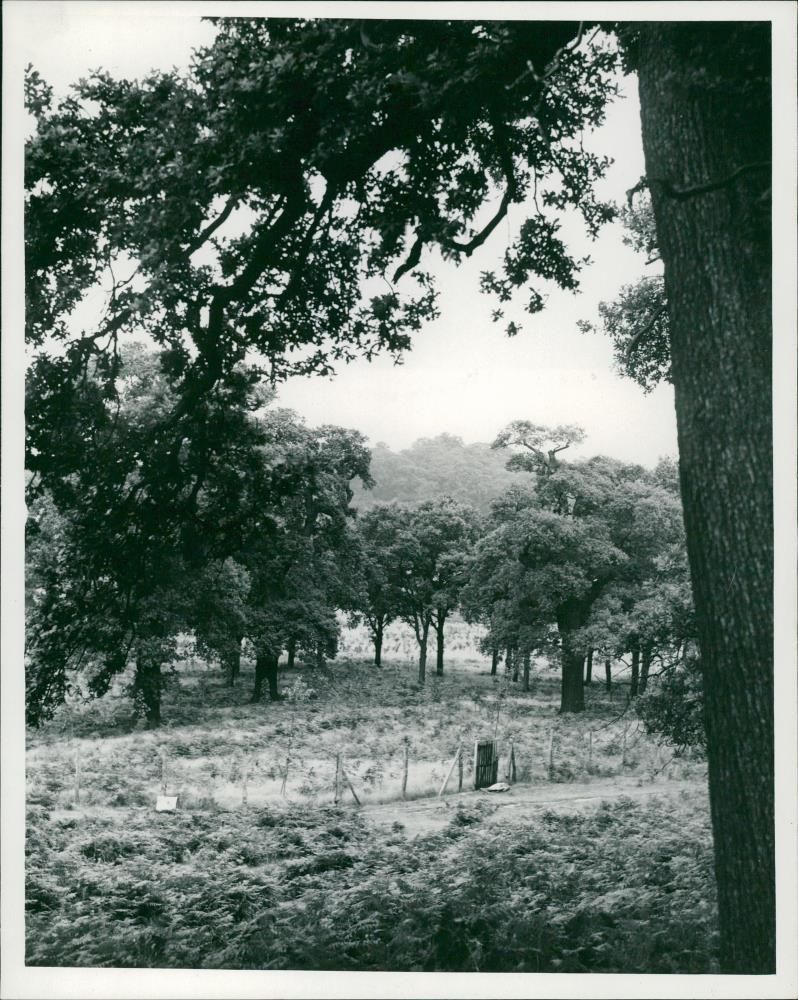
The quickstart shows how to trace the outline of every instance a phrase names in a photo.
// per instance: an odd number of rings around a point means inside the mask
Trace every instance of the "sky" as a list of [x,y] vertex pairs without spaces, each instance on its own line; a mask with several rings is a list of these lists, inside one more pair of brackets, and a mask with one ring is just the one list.
[[[649,395],[613,371],[610,343],[606,337],[579,333],[576,321],[596,319],[598,305],[645,271],[643,261],[622,243],[620,225],[607,226],[598,241],[588,241],[573,220],[564,221],[572,249],[579,255],[590,254],[594,262],[584,273],[580,294],[551,290],[544,312],[531,317],[519,308],[506,314],[521,324],[524,331],[512,340],[489,318],[496,302],[479,291],[479,271],[494,268],[519,226],[519,211],[499,226],[481,252],[459,266],[437,260],[421,262],[437,275],[441,318],[426,325],[399,366],[387,357],[345,365],[333,378],[294,378],[279,388],[278,402],[299,412],[310,424],[333,423],[362,430],[373,444],[381,441],[398,450],[417,439],[447,432],[471,441],[490,441],[503,426],[518,418],[544,424],[577,423],[587,430],[587,439],[576,454],[602,453],[652,466],[660,456],[677,453],[672,388],[664,385]],[[182,5],[37,2],[21,5],[25,20],[21,42],[24,56],[61,95],[81,76],[100,66],[115,75],[138,77],[153,68],[186,68],[194,47],[211,42],[214,28],[197,17],[175,15]],[[635,81],[621,79],[622,97],[610,108],[605,126],[587,141],[590,147],[617,159],[602,186],[602,195],[620,202],[644,172]]]

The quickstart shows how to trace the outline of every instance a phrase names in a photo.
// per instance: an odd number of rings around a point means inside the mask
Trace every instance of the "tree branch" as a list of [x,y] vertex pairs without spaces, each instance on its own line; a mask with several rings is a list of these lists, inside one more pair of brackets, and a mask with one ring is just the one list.
[[663,301],[663,303],[657,308],[644,327],[635,334],[627,346],[625,353],[626,358],[629,358],[636,349],[639,344],[651,331],[656,323],[667,310],[668,306],[667,301]]
[[683,188],[676,188],[671,181],[663,178],[652,178],[642,177],[635,186],[627,191],[627,204],[631,207],[634,195],[643,189],[650,189],[653,184],[658,185],[665,196],[677,200],[686,200],[695,196],[715,191],[727,186],[744,174],[753,170],[769,168],[771,164],[770,159],[743,164],[722,177],[695,185]]
[[190,257],[197,250],[213,235],[230,216],[238,203],[239,199],[237,195],[231,195],[228,200],[224,208],[218,217],[201,231],[192,243],[186,248],[185,253],[186,257]]

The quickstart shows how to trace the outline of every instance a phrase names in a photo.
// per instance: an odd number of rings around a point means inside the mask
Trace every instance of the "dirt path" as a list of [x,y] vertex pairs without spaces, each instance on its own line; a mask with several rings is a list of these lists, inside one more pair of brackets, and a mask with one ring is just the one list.
[[361,811],[372,822],[382,827],[390,827],[396,823],[401,823],[405,834],[411,837],[438,832],[450,822],[458,807],[470,808],[480,802],[488,801],[497,808],[485,822],[517,820],[544,809],[559,809],[573,812],[597,806],[602,802],[623,797],[639,800],[659,796],[674,796],[686,790],[706,794],[706,782],[697,780],[658,780],[642,783],[638,778],[611,778],[580,783],[514,785],[508,792],[490,793],[485,790],[448,794],[441,798],[424,799],[363,806]]

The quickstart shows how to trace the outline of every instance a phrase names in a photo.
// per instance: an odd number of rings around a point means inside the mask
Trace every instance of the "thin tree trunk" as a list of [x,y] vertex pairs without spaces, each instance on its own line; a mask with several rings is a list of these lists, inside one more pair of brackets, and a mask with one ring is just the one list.
[[652,647],[646,644],[641,651],[641,668],[638,691],[642,695],[646,690],[652,657]]
[[523,660],[523,681],[522,688],[524,692],[529,691],[530,687],[530,677],[531,655],[530,651],[524,651]]
[[491,676],[496,676],[499,659],[499,650],[497,646],[493,646],[492,651],[491,668],[490,672]]
[[513,649],[512,674],[512,681],[517,682],[519,678],[519,659],[518,650],[515,646]]
[[633,698],[638,695],[639,687],[640,646],[635,643],[632,648],[631,675],[629,697]]
[[592,684],[592,676],[593,656],[594,650],[590,648],[587,653],[585,673],[585,684]]
[[444,672],[444,630],[446,615],[439,611],[437,617],[435,628],[436,628],[437,651],[436,660],[436,674],[441,677]]
[[228,682],[230,686],[234,686],[240,674],[241,654],[241,647],[243,636],[236,637],[236,642],[230,656],[228,671]]
[[377,618],[374,634],[374,665],[377,667],[381,667],[382,663],[381,658],[383,641],[384,625],[382,618]]
[[287,663],[286,665],[288,670],[292,670],[295,666],[296,646],[296,639],[292,637],[288,640],[287,647]]
[[513,650],[510,646],[506,649],[505,662],[505,672],[507,676],[511,675],[513,670]]
[[424,620],[421,625],[421,630],[419,638],[418,636],[419,646],[418,683],[422,685],[425,683],[426,671],[427,648],[429,628],[430,624],[429,620]]
[[721,972],[743,974],[775,971],[775,881],[773,748],[773,584],[770,179],[770,26],[769,22],[688,24],[647,22],[639,27],[637,55],[645,159],[665,277],[685,525],[702,662],[710,794],[718,891]]
[[611,663],[610,659],[605,659],[605,682],[606,690],[610,692],[612,685],[612,678]]

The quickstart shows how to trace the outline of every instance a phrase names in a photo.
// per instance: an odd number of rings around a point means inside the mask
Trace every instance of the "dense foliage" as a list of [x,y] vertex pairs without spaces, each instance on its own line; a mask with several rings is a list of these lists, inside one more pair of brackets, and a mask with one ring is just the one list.
[[714,916],[711,898],[712,865],[707,840],[707,816],[692,803],[643,805],[620,801],[583,815],[548,813],[522,825],[487,825],[484,808],[456,809],[444,833],[416,840],[411,851],[401,830],[376,836],[367,821],[355,812],[301,807],[245,813],[200,813],[132,820],[123,828],[104,818],[49,820],[35,807],[30,816],[27,963],[35,965],[389,971],[456,971],[698,973],[714,971]]

